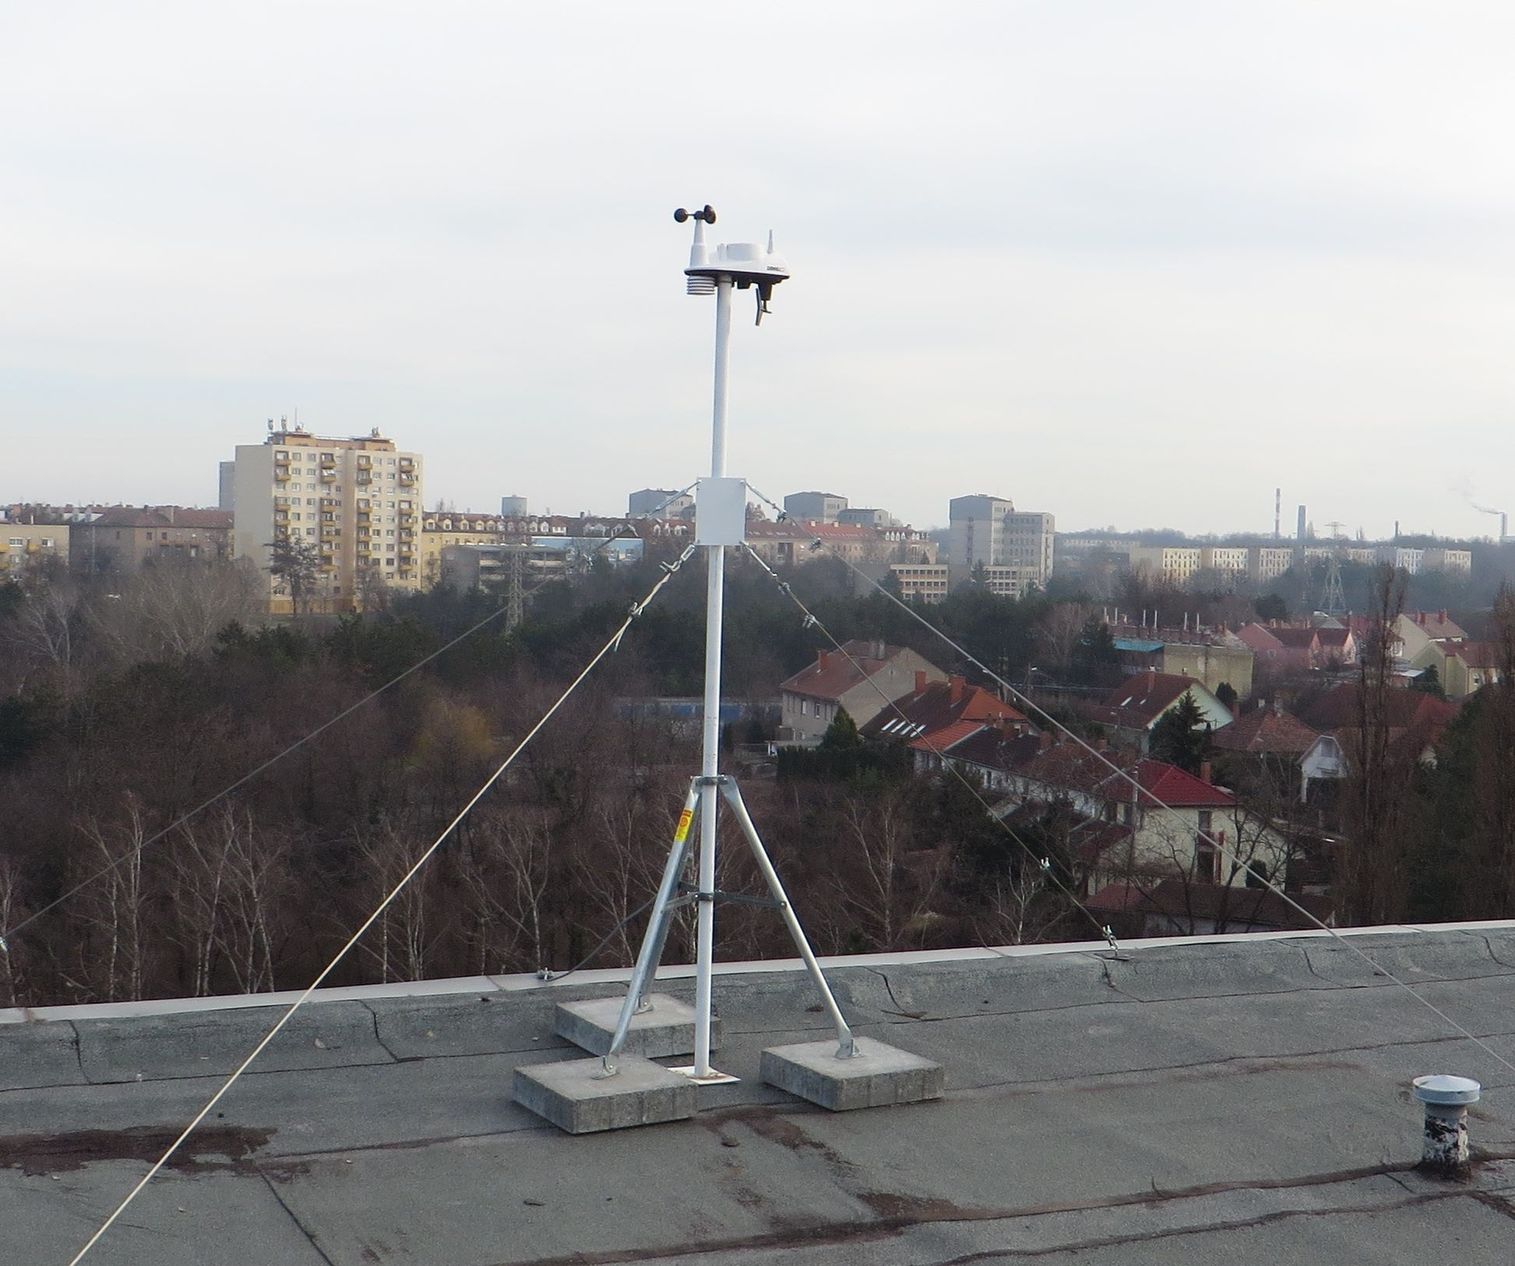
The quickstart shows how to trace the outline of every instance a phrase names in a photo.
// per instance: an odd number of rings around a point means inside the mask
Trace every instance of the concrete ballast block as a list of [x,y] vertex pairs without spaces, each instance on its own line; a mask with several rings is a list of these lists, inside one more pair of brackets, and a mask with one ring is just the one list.
[[871,1039],[857,1038],[857,1054],[849,1058],[838,1058],[836,1040],[792,1044],[765,1049],[761,1056],[760,1074],[764,1082],[833,1111],[904,1104],[939,1098],[944,1090],[944,1073],[940,1064]]
[[696,1087],[685,1077],[637,1056],[621,1056],[614,1074],[606,1077],[602,1059],[594,1058],[518,1067],[514,1076],[514,1097],[516,1102],[572,1135],[687,1119],[696,1109]]
[[[632,1017],[622,1052],[652,1059],[691,1054],[694,1050],[695,1013],[692,1007],[663,993],[648,996],[651,1008]],[[625,996],[618,996],[558,1004],[555,1014],[555,1031],[561,1036],[593,1054],[602,1055],[608,1052]],[[719,1047],[721,1031],[719,1017],[712,1017],[712,1048]]]

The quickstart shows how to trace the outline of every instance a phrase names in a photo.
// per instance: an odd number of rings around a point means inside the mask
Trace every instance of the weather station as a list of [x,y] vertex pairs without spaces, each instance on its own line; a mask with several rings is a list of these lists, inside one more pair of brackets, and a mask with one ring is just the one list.
[[[712,1002],[716,906],[726,900],[772,909],[783,920],[835,1033],[832,1039],[762,1049],[756,1071],[771,1085],[833,1110],[898,1104],[940,1097],[944,1085],[941,1065],[853,1033],[822,971],[732,775],[720,771],[720,714],[725,551],[745,547],[747,483],[726,472],[728,387],[733,291],[754,291],[757,325],[769,311],[774,289],[792,275],[772,240],[709,245],[705,231],[717,221],[709,204],[695,210],[675,210],[676,223],[693,223],[693,240],[685,273],[687,294],[716,297],[710,475],[697,483],[696,544],[706,555],[707,577],[701,768],[692,776],[625,995],[562,1003],[555,1009],[556,1032],[590,1052],[591,1057],[516,1068],[515,1100],[572,1134],[688,1118],[696,1111],[698,1090],[739,1080],[711,1063],[722,1034]],[[692,1005],[651,990],[675,912],[695,908],[695,985]],[[722,805],[744,840],[767,887],[767,896],[719,891],[716,861]],[[692,1055],[692,1063],[669,1067],[654,1061]]]

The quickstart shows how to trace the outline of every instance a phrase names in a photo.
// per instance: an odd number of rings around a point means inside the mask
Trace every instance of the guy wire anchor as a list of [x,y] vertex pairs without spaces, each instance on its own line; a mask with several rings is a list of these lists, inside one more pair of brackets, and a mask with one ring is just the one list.
[[1117,961],[1126,962],[1131,960],[1122,951],[1111,925],[1105,924],[1101,930],[1112,951],[1110,955],[1104,956],[1109,961]]

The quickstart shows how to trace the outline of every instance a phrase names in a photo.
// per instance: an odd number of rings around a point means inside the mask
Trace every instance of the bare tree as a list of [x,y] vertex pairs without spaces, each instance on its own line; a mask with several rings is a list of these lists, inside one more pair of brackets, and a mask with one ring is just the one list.
[[1351,923],[1372,925],[1396,921],[1402,915],[1408,883],[1408,858],[1403,828],[1403,813],[1412,767],[1394,750],[1391,717],[1394,666],[1399,643],[1394,627],[1403,608],[1406,575],[1391,566],[1382,566],[1375,577],[1368,630],[1363,638],[1357,692],[1357,725],[1348,745],[1349,774],[1346,786],[1346,839],[1338,855],[1340,869],[1335,886],[1343,909]]
[[1508,918],[1515,910],[1515,590],[1502,584],[1494,605],[1492,630],[1499,661],[1499,680],[1482,690],[1474,720],[1473,811],[1472,863],[1464,878],[1464,917],[1474,917],[1475,910],[1490,918]]
[[1087,604],[1072,602],[1059,602],[1049,608],[1038,623],[1036,630],[1038,652],[1050,666],[1064,672],[1071,664],[1075,647],[1079,644],[1085,626],[1093,611]]
[[287,837],[277,832],[258,832],[250,813],[227,804],[217,817],[182,825],[166,858],[171,878],[178,939],[189,955],[194,996],[212,993],[219,975],[224,972],[237,992],[254,993],[275,988],[277,932],[289,886]]
[[[27,912],[21,900],[19,869],[10,859],[0,856],[0,928],[11,928],[22,920]],[[24,991],[23,974],[19,958],[20,946],[0,938],[0,994],[11,1007],[20,1006]]]
[[66,579],[29,578],[23,589],[24,597],[12,620],[2,627],[15,653],[29,669],[42,669],[68,694],[72,695],[82,650],[79,634],[82,621],[82,599],[77,587]]
[[[405,885],[383,911],[368,939],[360,945],[365,954],[376,964],[380,982],[424,980],[436,936],[430,909],[437,871],[425,867]],[[395,888],[421,857],[430,842],[409,825],[385,818],[372,828],[358,832],[355,847],[365,882],[358,886],[365,892],[364,904],[372,908]]]
[[246,619],[257,610],[257,575],[242,559],[234,562],[162,562],[145,566],[123,586],[120,594],[108,595],[93,605],[90,623],[102,642],[119,658],[127,662],[202,655],[211,649],[218,634],[230,623]]
[[81,893],[82,912],[78,917],[87,933],[75,946],[78,957],[77,978],[95,998],[111,1001],[136,1001],[143,998],[145,901],[142,850],[148,834],[138,801],[128,794],[125,823],[111,828],[92,818],[79,826],[86,846],[79,860],[80,878],[99,872],[99,877]]
[[554,877],[554,841],[546,817],[539,809],[513,808],[488,814],[474,838],[466,864],[460,870],[474,954],[481,972],[502,971],[514,965],[537,969],[546,966],[550,891]]
[[903,789],[893,787],[873,796],[849,794],[841,801],[841,816],[855,873],[842,872],[838,877],[837,893],[840,905],[860,920],[862,933],[879,950],[899,949],[907,934],[919,935],[923,918],[928,914],[943,872],[942,853],[937,850],[913,850],[913,822],[909,800]]
[[1004,876],[995,880],[986,897],[986,910],[977,923],[980,938],[986,944],[1005,944],[1018,945],[1037,941],[1047,929],[1061,921],[1064,912],[1060,903],[1043,900],[1049,893],[1049,878],[1041,869],[1023,864],[1008,868]]
[[656,890],[677,819],[671,811],[650,812],[640,796],[634,793],[605,799],[592,810],[592,827],[587,833],[587,847],[576,854],[574,868],[579,887],[613,923],[612,945],[617,948],[620,962],[630,965],[636,953],[632,912]]

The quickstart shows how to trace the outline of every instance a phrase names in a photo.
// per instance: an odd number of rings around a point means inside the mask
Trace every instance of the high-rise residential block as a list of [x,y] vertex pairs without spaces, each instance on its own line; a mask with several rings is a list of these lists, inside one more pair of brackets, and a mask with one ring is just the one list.
[[955,582],[970,576],[976,567],[1010,569],[996,575],[996,591],[1019,594],[1033,586],[1043,586],[1052,573],[1055,530],[1054,515],[1041,512],[1017,512],[1009,499],[982,494],[953,498],[949,503],[948,563],[954,568]]
[[375,429],[369,436],[350,438],[317,437],[300,427],[279,426],[261,444],[236,446],[234,480],[234,554],[252,559],[269,581],[269,610],[278,613],[292,610],[291,585],[270,571],[274,540],[293,539],[308,547],[315,573],[308,593],[311,609],[332,611],[359,610],[385,588],[416,589],[421,586],[420,523],[423,478],[420,454],[402,451]]

